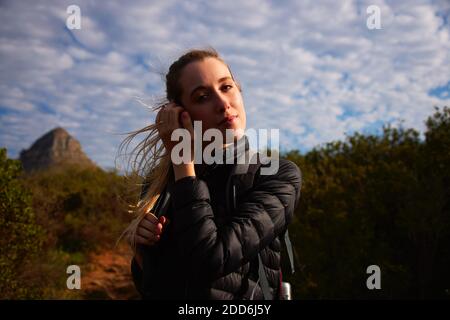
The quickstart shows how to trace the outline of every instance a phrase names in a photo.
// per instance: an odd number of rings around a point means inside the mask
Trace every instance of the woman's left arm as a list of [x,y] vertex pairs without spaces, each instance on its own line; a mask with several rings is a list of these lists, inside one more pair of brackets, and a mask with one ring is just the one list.
[[214,279],[235,271],[244,263],[254,258],[258,252],[269,244],[286,229],[291,220],[300,195],[301,181],[301,173],[298,167],[290,161],[281,160],[277,174],[265,176],[261,175],[251,190],[238,204],[236,210],[227,222],[220,225],[216,224],[213,211],[210,202],[210,197],[208,187],[204,181],[194,176],[182,178],[174,183],[171,188],[172,200],[174,212],[172,224],[178,255],[187,262],[186,267],[189,267],[189,272],[197,273],[210,279]]

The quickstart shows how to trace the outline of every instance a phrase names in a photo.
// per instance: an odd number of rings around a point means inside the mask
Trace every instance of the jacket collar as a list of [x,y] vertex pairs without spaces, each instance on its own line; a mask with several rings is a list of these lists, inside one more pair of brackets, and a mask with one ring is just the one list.
[[196,164],[196,171],[200,174],[198,175],[203,177],[207,175],[213,170],[219,166],[227,165],[232,166],[237,163],[237,159],[242,156],[245,152],[249,150],[249,142],[247,136],[243,135],[243,136],[232,144],[226,147],[223,151],[223,155],[222,164],[214,163],[209,165],[204,163],[200,164]]

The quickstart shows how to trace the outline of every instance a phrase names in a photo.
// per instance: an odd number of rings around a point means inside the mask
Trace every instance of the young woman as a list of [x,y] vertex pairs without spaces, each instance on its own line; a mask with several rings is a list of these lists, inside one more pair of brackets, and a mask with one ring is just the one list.
[[[276,300],[280,293],[281,273],[280,253],[281,249],[280,237],[284,235],[291,220],[300,195],[301,175],[299,168],[290,161],[280,159],[278,172],[270,175],[262,175],[260,171],[266,164],[261,165],[251,177],[250,186],[238,195],[230,210],[229,179],[237,162],[218,164],[194,163],[193,158],[180,164],[171,161],[171,152],[177,142],[171,141],[171,133],[178,128],[184,128],[193,133],[192,121],[201,121],[203,132],[212,128],[219,129],[225,138],[226,129],[233,129],[232,143],[223,145],[224,150],[233,147],[231,156],[235,158],[248,151],[248,140],[242,133],[246,126],[246,115],[240,86],[235,80],[228,66],[214,49],[201,50],[190,50],[171,65],[166,76],[166,97],[168,102],[157,107],[159,111],[154,124],[135,132],[127,138],[128,142],[141,132],[148,132],[147,137],[137,148],[136,162],[147,177],[137,206],[138,216],[127,229],[135,254],[132,263],[132,272],[136,287],[145,299],[264,299],[260,278],[261,264],[271,296]],[[170,194],[163,212],[155,212],[155,202]]]

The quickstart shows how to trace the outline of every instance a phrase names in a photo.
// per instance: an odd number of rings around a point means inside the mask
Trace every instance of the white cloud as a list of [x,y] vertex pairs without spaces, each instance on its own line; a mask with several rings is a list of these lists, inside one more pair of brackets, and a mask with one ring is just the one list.
[[99,50],[104,49],[107,44],[107,38],[106,36],[95,21],[85,14],[83,14],[81,21],[81,29],[75,29],[71,30],[74,37],[84,46],[90,49]]

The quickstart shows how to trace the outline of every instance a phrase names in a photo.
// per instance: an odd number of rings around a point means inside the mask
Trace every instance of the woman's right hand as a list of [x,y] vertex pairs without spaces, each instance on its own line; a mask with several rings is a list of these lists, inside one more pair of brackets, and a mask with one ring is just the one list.
[[165,106],[161,108],[156,117],[155,122],[157,125],[158,132],[165,147],[169,154],[171,154],[172,149],[179,141],[172,141],[171,136],[174,130],[178,129],[183,128],[188,130],[192,141],[194,137],[194,131],[191,119],[189,114],[184,108],[180,106],[175,104],[174,102],[170,102]]
[[158,242],[163,231],[169,220],[165,216],[161,216],[159,219],[153,214],[149,212],[141,221],[138,226],[137,231],[135,237],[135,243],[138,244],[151,246]]

